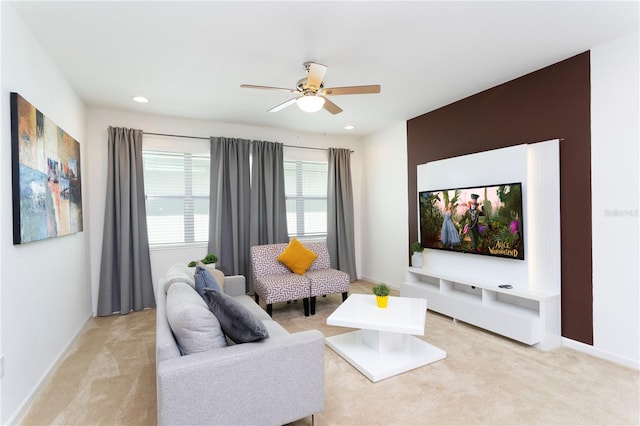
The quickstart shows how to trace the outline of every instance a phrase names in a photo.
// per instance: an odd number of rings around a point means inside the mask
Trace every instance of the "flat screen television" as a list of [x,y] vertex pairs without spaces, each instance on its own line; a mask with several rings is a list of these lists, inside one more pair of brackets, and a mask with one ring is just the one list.
[[522,183],[511,183],[490,186],[457,188],[423,191],[419,192],[420,234],[421,245],[426,248],[525,260],[523,224]]

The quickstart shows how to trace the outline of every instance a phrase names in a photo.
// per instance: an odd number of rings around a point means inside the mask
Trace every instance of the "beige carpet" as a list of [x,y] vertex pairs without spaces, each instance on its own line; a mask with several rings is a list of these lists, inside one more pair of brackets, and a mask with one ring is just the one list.
[[[371,382],[330,349],[325,346],[325,410],[314,417],[317,425],[465,425],[469,424],[596,425],[640,425],[640,373],[566,348],[545,352],[512,341],[440,315],[428,312],[424,339],[447,352],[446,359],[376,383]],[[19,423],[25,425],[152,425],[156,422],[154,341],[155,311],[151,310],[122,316],[92,319],[64,359],[43,385],[40,392]],[[349,329],[326,326],[326,318],[341,301],[340,295],[331,295],[326,298],[318,298],[316,316],[303,317],[301,302],[274,306],[274,318],[291,332],[313,328],[318,329],[328,336],[343,333]],[[369,293],[371,284],[361,281],[352,284],[352,292]],[[312,419],[304,418],[293,425],[310,425]]]

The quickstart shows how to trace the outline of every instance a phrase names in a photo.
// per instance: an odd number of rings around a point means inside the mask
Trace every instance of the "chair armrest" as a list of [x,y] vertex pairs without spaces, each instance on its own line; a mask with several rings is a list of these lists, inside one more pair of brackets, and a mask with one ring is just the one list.
[[317,329],[271,338],[258,342],[241,344],[166,360],[159,364],[157,370],[158,402],[158,424],[267,424],[282,425],[318,412],[324,409],[324,336]]

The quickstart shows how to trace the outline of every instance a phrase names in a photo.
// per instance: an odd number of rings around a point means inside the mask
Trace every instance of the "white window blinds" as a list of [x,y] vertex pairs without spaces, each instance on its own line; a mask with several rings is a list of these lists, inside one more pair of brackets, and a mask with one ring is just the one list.
[[326,151],[318,151],[315,156],[310,158],[309,154],[300,154],[298,149],[289,149],[285,151],[284,167],[287,219],[287,224],[289,235],[299,238],[326,238],[327,226],[327,173],[328,167],[326,155]]
[[144,149],[143,154],[147,219],[150,246],[198,243],[207,243],[208,237],[210,156],[201,152],[175,152]]

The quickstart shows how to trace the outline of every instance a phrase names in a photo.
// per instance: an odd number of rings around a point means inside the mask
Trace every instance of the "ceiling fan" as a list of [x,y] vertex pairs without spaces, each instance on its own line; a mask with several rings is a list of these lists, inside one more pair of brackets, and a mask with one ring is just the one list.
[[300,79],[296,84],[296,88],[294,89],[257,85],[243,84],[239,87],[245,88],[274,90],[295,93],[297,96],[282,103],[270,109],[269,112],[277,112],[295,103],[302,110],[306,112],[315,112],[323,108],[333,114],[337,114],[343,111],[341,108],[327,98],[328,95],[369,94],[380,93],[380,85],[347,86],[341,87],[325,88],[323,82],[324,77],[327,70],[327,66],[309,61],[303,63],[304,68],[308,74],[306,78]]

